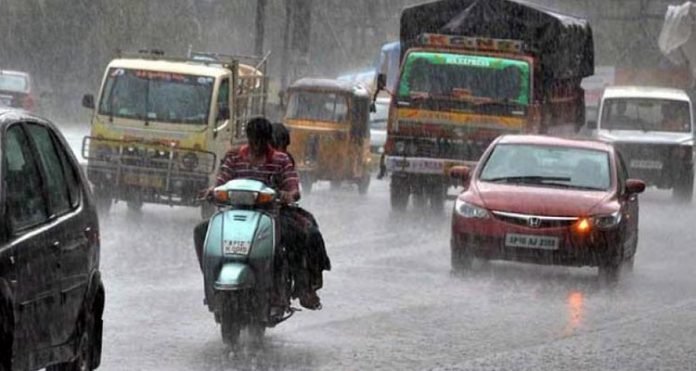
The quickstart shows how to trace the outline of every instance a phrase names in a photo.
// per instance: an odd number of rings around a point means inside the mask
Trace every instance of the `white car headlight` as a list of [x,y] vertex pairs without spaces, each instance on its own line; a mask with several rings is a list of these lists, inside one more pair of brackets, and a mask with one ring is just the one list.
[[455,203],[455,211],[461,216],[465,218],[469,218],[484,219],[489,217],[489,213],[486,209],[476,206],[461,200],[457,199]]
[[613,228],[617,226],[621,223],[622,219],[622,214],[620,210],[611,214],[594,216],[592,219],[595,226],[601,229],[609,229]]

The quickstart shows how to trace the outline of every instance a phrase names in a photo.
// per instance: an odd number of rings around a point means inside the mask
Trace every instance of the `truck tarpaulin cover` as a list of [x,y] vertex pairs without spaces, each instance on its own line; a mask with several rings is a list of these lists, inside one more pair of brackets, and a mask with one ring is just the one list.
[[592,31],[588,22],[583,19],[560,14],[536,5],[520,1],[500,0],[441,0],[406,8],[401,15],[401,40],[403,44],[402,51],[417,44],[418,36],[424,33],[433,33],[462,36],[475,36],[500,39],[522,40],[533,54],[539,57],[545,79],[561,79],[591,76],[594,71],[594,55]]
[[696,5],[689,1],[681,5],[677,5],[669,6],[665,17],[665,21],[661,32],[658,39],[658,44],[661,51],[670,61],[678,65],[689,65],[692,75],[696,77],[696,34],[695,30],[696,22]]

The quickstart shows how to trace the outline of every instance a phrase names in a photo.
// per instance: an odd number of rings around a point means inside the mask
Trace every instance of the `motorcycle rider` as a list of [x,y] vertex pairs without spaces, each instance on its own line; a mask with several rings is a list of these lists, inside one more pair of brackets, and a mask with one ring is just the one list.
[[[218,173],[215,187],[224,184],[233,179],[251,179],[261,181],[277,190],[282,204],[287,205],[296,202],[300,197],[298,175],[292,162],[287,154],[275,150],[272,146],[272,124],[266,119],[262,117],[257,117],[250,120],[246,126],[246,133],[249,144],[228,152],[223,160]],[[308,235],[304,225],[305,221],[289,213],[281,212],[279,218],[281,242],[288,250],[289,260],[296,289],[295,294],[300,300],[300,304],[307,309],[319,309],[321,305],[320,300],[310,282],[309,273],[305,267],[307,256],[307,247]],[[202,254],[209,221],[204,221],[194,228],[194,242],[199,263],[202,264]],[[210,194],[214,187],[207,189],[206,194]]]

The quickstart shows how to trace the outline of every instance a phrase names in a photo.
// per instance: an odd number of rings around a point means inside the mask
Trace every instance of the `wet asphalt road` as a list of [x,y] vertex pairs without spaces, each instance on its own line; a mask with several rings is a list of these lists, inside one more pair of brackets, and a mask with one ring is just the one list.
[[463,278],[449,274],[449,230],[451,201],[442,215],[424,214],[412,209],[404,215],[392,215],[389,210],[387,181],[373,181],[369,194],[361,197],[353,187],[332,191],[326,183],[303,200],[303,206],[315,213],[325,237],[334,268],[325,275],[325,287],[320,292],[325,308],[319,312],[303,311],[267,333],[265,341],[260,347],[245,346],[234,352],[222,345],[218,327],[202,302],[202,281],[193,252],[191,230],[199,220],[198,209],[146,205],[141,214],[129,212],[123,203],[116,204],[109,215],[100,219],[102,234],[102,271],[107,291],[102,370],[136,370],[407,369],[540,370],[615,369],[619,370],[696,369],[696,245],[696,205],[673,204],[669,192],[650,190],[641,197],[640,243],[634,272],[612,289],[599,283],[595,269],[550,267],[497,262]]

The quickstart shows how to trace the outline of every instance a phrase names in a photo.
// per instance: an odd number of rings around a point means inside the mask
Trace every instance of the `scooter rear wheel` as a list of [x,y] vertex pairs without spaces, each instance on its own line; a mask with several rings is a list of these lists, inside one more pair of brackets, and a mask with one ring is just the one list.
[[225,295],[220,311],[220,321],[222,338],[224,343],[230,346],[233,346],[237,344],[242,327],[242,323],[240,319],[239,306],[239,298],[233,294]]

